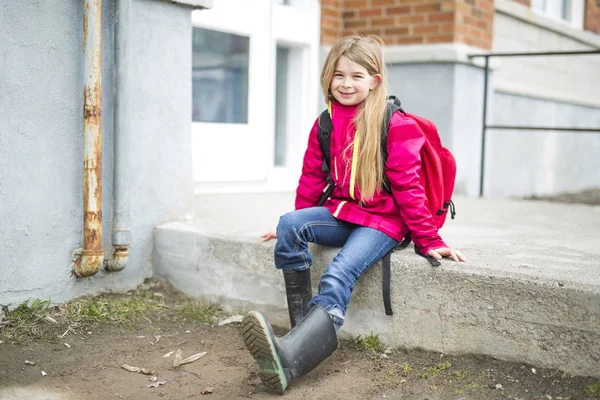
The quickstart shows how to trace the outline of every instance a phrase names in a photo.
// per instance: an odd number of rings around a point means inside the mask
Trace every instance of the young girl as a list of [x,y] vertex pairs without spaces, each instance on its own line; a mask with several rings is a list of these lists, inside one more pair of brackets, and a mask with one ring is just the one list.
[[[344,37],[334,45],[327,56],[321,75],[321,83],[333,125],[330,141],[330,171],[336,187],[322,207],[316,207],[327,183],[327,176],[322,170],[323,157],[318,140],[318,120],[311,130],[295,201],[296,210],[281,216],[276,232],[263,235],[265,241],[277,238],[274,257],[276,267],[283,270],[292,330],[281,339],[275,336],[265,316],[257,311],[249,311],[242,328],[246,346],[258,363],[262,382],[268,391],[283,393],[294,377],[308,373],[337,348],[336,332],[342,325],[355,283],[366,269],[381,259],[410,232],[413,241],[423,254],[439,259],[447,256],[456,261],[466,261],[460,252],[448,247],[439,236],[431,214],[425,203],[425,193],[419,178],[421,149],[424,139],[415,122],[400,113],[395,113],[390,122],[387,144],[388,158],[384,166],[380,147],[382,126],[387,98],[382,43],[376,36],[360,37]],[[341,249],[322,275],[316,296],[312,297],[310,270],[313,259],[308,250],[308,242]],[[381,188],[385,174],[390,182],[391,194]]]

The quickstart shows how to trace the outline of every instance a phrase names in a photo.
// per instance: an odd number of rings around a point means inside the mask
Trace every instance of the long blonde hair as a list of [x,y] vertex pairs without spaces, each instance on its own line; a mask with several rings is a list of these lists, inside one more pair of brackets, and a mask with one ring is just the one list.
[[360,136],[360,147],[358,153],[352,155],[357,158],[356,170],[358,186],[363,200],[368,201],[372,199],[376,191],[381,190],[383,184],[384,170],[383,160],[381,152],[381,132],[387,95],[387,90],[385,76],[385,67],[382,47],[384,42],[376,36],[350,36],[342,38],[332,47],[325,61],[321,74],[321,84],[326,103],[333,99],[330,89],[338,59],[343,56],[365,68],[371,77],[377,74],[381,75],[381,81],[369,94],[361,104],[353,122],[357,132]]

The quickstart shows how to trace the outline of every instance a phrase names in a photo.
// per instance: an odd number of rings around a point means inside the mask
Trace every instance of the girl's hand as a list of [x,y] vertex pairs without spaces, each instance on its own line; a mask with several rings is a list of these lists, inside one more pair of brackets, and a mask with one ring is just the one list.
[[447,248],[440,248],[433,250],[433,249],[428,252],[428,255],[438,260],[442,259],[444,257],[451,257],[455,261],[466,261],[466,259],[458,250]]
[[276,239],[277,237],[277,236],[276,232],[272,231],[266,233],[262,235],[261,234],[261,238],[263,238],[263,241],[266,242],[272,239]]

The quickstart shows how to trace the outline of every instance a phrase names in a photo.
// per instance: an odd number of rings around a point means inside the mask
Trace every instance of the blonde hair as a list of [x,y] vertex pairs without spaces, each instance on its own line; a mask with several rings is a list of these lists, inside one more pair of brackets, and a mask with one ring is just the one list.
[[[381,190],[383,184],[384,170],[383,160],[381,152],[381,131],[383,122],[387,92],[385,77],[385,67],[382,47],[384,42],[376,36],[350,36],[342,38],[332,47],[325,61],[321,74],[321,84],[326,103],[333,99],[330,89],[338,59],[343,56],[365,68],[371,77],[377,74],[381,75],[381,82],[374,88],[360,105],[359,110],[353,121],[357,132],[360,133],[360,147],[357,155],[353,154],[357,159],[356,170],[358,186],[363,200],[368,201],[372,199],[376,191]],[[354,145],[351,143],[348,148]]]

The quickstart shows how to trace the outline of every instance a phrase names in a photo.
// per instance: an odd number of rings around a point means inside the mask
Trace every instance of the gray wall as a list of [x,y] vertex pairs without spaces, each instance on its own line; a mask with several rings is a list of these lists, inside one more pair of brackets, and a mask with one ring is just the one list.
[[[486,152],[485,195],[491,197],[523,196],[553,194],[579,190],[592,187],[600,187],[600,133],[581,133],[562,131],[488,130],[487,135]],[[600,128],[600,109],[596,108],[545,100],[499,92],[494,92],[490,123],[501,125],[547,126]]]
[[[71,252],[83,242],[83,152],[82,1],[9,1],[0,3],[0,218],[0,304],[15,304],[30,298],[49,299],[56,303],[85,294],[108,290],[120,291],[134,287],[151,275],[152,228],[159,223],[180,219],[188,210],[192,197],[192,172],[190,148],[191,78],[191,34],[190,9],[162,1],[133,1],[130,43],[134,61],[128,71],[131,75],[131,125],[136,128],[127,133],[132,144],[129,150],[132,240],[129,265],[124,271],[115,273],[100,271],[96,276],[82,279],[71,275]],[[108,258],[112,253],[110,240],[112,216],[114,92],[114,27],[115,1],[104,0],[103,9],[103,243]]]
[[[484,197],[514,197],[553,194],[600,186],[600,133],[589,133],[488,130],[486,138]],[[479,195],[484,75],[482,68],[458,63],[415,63],[411,64],[396,64],[388,67],[390,91],[401,99],[405,110],[428,118],[437,125],[443,144],[453,152],[457,162],[457,177],[455,193],[473,196]],[[489,90],[487,124],[510,125],[581,127],[600,128],[600,109]],[[489,88],[494,80],[494,74],[490,71]]]
[[479,184],[483,83],[483,69],[474,66],[457,63],[415,63],[411,64],[395,64],[388,67],[389,83],[390,92],[401,99],[404,110],[424,117],[436,123],[443,145],[451,150],[457,160],[457,177],[455,189],[456,194],[477,195]]

